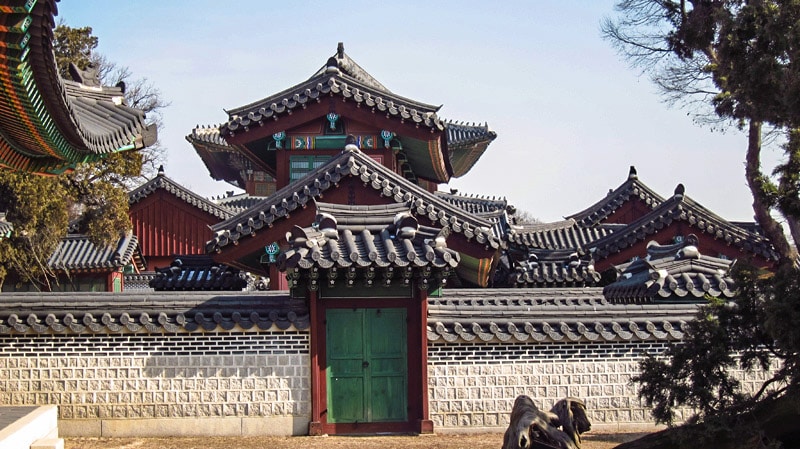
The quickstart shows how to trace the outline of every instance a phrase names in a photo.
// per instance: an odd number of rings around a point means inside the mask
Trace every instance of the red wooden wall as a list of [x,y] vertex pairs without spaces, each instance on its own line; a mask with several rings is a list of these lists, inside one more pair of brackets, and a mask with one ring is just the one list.
[[143,256],[148,260],[148,269],[168,266],[175,254],[186,255],[205,254],[205,243],[213,237],[209,226],[222,220],[190,205],[164,190],[160,189],[136,204],[131,205],[129,213],[131,220],[134,234],[138,237]]

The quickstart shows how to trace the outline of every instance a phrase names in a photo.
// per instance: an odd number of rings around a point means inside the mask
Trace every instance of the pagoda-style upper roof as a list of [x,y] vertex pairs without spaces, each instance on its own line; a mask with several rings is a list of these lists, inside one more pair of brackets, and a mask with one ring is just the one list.
[[446,121],[445,126],[447,137],[449,157],[453,177],[460,177],[467,173],[476,163],[486,150],[488,146],[498,135],[490,129],[488,125],[458,123],[450,121]]
[[285,90],[249,104],[228,110],[229,120],[220,126],[221,135],[225,138],[263,125],[265,121],[292,114],[296,109],[302,109],[308,104],[326,96],[337,96],[390,117],[427,127],[434,131],[444,131],[444,124],[436,113],[441,107],[418,102],[392,93],[354,62],[344,51],[344,45],[340,43],[335,55],[328,59],[327,63],[309,79]]
[[206,166],[212,178],[219,181],[225,181],[239,188],[244,188],[246,180],[246,171],[253,168],[253,163],[240,151],[235,147],[231,146],[221,137],[218,126],[198,126],[185,138],[192,145]]
[[47,266],[56,271],[69,271],[98,272],[118,270],[132,263],[140,271],[146,270],[146,264],[141,256],[137,237],[128,232],[120,238],[115,244],[107,245],[95,245],[87,235],[79,234],[70,234],[63,238],[47,261]]
[[597,225],[605,220],[627,202],[633,199],[638,199],[652,209],[656,207],[665,200],[659,195],[639,180],[635,167],[631,166],[627,180],[617,188],[608,192],[607,196],[583,211],[571,215],[565,218],[575,220],[576,222],[585,227]]
[[701,255],[697,247],[699,241],[695,235],[689,235],[680,242],[669,245],[662,245],[652,241],[648,245],[648,258],[638,259],[622,267],[618,267],[620,274],[617,281],[605,287],[603,293],[607,300],[617,302],[646,302],[675,300],[705,302],[705,296],[732,298],[735,293],[735,284],[729,273],[734,261]]
[[595,241],[588,246],[596,261],[602,259],[645,240],[670,224],[679,221],[685,222],[695,229],[702,235],[707,235],[714,239],[720,240],[742,252],[762,257],[770,261],[777,261],[777,255],[768,240],[761,235],[756,234],[723,219],[685,195],[685,187],[680,183],[671,198],[664,201],[650,212],[615,232]]
[[62,79],[58,73],[53,52],[53,32],[57,11],[56,0],[0,0],[2,13],[0,31],[0,167],[36,173],[58,173],[68,170],[78,163],[95,160],[111,153],[144,148],[156,142],[156,125],[146,125],[144,112],[127,106],[122,88],[100,86],[95,70],[83,72],[73,67],[71,81]]
[[404,204],[417,215],[426,216],[432,221],[479,243],[495,249],[501,247],[501,241],[492,234],[492,223],[480,217],[469,213],[434,194],[412,183],[374,160],[356,148],[345,150],[302,178],[293,182],[244,212],[213,226],[214,238],[207,243],[206,249],[209,253],[220,252],[229,245],[237,245],[263,228],[290,215],[293,211],[304,207],[346,177],[355,177],[364,182],[365,186],[398,203]]
[[228,219],[235,214],[232,210],[200,196],[179,184],[170,178],[166,176],[162,165],[159,169],[157,176],[138,187],[129,193],[129,204],[135,204],[159,190],[163,190],[174,196],[180,200],[194,207],[222,220]]
[[[275,176],[275,170],[268,156],[260,155],[261,148],[265,148],[264,139],[304,123],[297,117],[328,98],[336,98],[343,109],[355,105],[350,114],[361,111],[356,120],[377,120],[374,125],[390,131],[405,151],[404,157],[416,176],[438,183],[466,174],[498,135],[485,124],[471,124],[446,120],[438,116],[439,107],[402,97],[390,91],[344,53],[344,46],[340,43],[335,54],[306,81],[250,104],[227,110],[228,120],[217,127],[197,126],[187,138],[204,161],[212,177],[243,187],[245,170],[257,168]],[[329,112],[327,102],[324,109],[317,112],[320,117]]]

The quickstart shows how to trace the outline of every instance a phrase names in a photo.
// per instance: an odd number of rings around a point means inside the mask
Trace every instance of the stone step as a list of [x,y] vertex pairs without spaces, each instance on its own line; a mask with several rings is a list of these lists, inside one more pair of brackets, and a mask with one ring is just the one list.
[[57,406],[42,406],[40,407],[0,407],[0,420],[2,424],[0,431],[0,449],[29,449],[40,440],[52,440],[52,446],[41,446],[37,449],[63,449],[64,445],[63,440],[58,444],[57,415]]

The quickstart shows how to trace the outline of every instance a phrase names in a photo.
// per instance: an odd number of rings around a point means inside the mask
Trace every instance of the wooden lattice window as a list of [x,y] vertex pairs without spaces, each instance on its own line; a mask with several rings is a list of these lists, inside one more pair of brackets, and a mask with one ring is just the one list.
[[297,180],[302,178],[315,169],[325,164],[329,160],[331,156],[327,155],[296,155],[290,156],[290,182]]

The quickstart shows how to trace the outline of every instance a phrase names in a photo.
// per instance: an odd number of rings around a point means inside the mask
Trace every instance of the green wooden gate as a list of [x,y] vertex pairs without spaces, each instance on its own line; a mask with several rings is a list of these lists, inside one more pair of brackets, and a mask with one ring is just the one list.
[[407,421],[407,360],[406,309],[327,309],[326,318],[327,380],[328,423],[351,423]]

